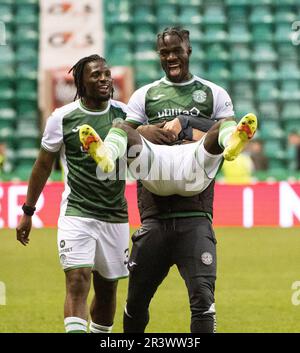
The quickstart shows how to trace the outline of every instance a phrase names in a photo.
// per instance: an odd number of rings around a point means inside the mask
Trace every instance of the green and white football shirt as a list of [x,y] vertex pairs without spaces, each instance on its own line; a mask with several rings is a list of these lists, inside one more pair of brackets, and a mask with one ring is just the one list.
[[165,77],[150,84],[144,86],[134,92],[128,103],[128,111],[126,120],[136,124],[155,124],[165,120],[171,120],[180,114],[185,114],[200,118],[204,116],[211,119],[219,119],[234,116],[233,106],[230,98],[227,92],[221,87],[211,82],[195,76],[188,81],[183,83],[174,83],[170,81]]
[[128,223],[127,204],[124,196],[125,184],[125,180],[99,180],[97,177],[97,166],[93,159],[85,152],[81,148],[81,144],[79,138],[79,127],[84,124],[88,124],[92,126],[103,140],[106,136],[112,125],[112,121],[117,118],[125,119],[126,115],[126,105],[120,102],[113,100],[109,100],[107,108],[103,111],[91,111],[84,107],[79,99],[74,102],[66,105],[54,111],[47,121],[41,144],[42,148],[50,152],[60,152],[62,162],[64,170],[65,188],[62,198],[60,215],[86,217],[112,223]]

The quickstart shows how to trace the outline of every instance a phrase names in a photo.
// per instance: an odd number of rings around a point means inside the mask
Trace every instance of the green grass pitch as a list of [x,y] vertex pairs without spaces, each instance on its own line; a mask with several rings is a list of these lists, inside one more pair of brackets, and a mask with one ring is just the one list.
[[[218,276],[216,286],[217,332],[300,332],[300,306],[292,304],[292,284],[296,281],[300,281],[300,229],[258,228],[251,229],[233,228],[217,228]],[[15,232],[11,230],[1,230],[0,239],[0,282],[2,282],[2,301],[0,296],[0,332],[64,332],[63,322],[64,282],[64,274],[59,264],[56,246],[56,229],[32,230],[30,245],[25,248],[15,240]],[[153,299],[150,310],[151,319],[146,332],[189,332],[189,316],[188,299],[184,284],[174,266]],[[122,332],[122,312],[126,297],[127,279],[119,282],[118,304],[114,327],[114,332]],[[5,286],[5,306],[3,302],[3,282]]]

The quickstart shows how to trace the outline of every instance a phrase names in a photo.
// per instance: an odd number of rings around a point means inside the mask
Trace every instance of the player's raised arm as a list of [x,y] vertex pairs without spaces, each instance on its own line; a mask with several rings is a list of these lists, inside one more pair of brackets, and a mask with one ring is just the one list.
[[36,203],[43,189],[52,170],[52,168],[56,155],[56,153],[49,152],[41,148],[37,159],[33,167],[29,182],[27,194],[26,201],[23,207],[24,213],[16,229],[17,240],[26,246],[29,241],[29,235],[31,230],[32,224],[32,216],[34,212]]

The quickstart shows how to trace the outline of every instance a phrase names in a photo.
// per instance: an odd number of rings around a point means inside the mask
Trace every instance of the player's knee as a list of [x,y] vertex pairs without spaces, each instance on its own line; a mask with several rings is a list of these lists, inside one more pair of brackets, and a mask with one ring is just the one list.
[[143,333],[149,321],[149,313],[148,309],[141,311],[134,310],[136,309],[132,307],[132,311],[131,312],[128,308],[128,304],[127,304],[124,311],[123,318],[123,325],[124,333]]
[[75,269],[77,270],[73,270],[66,272],[66,282],[67,292],[69,295],[76,296],[80,296],[88,292],[90,283],[90,271],[89,271],[85,269]]

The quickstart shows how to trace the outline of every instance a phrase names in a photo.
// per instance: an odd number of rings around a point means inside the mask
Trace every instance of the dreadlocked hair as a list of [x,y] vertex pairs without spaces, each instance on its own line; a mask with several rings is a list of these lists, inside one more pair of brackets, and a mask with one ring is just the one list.
[[164,41],[166,36],[171,35],[177,35],[180,39],[182,41],[186,41],[186,42],[190,48],[190,46],[189,31],[178,26],[173,26],[175,27],[168,27],[166,28],[161,32],[157,34],[157,43],[161,38],[164,43]]
[[85,93],[85,89],[83,83],[83,72],[86,64],[90,62],[96,61],[100,61],[106,63],[106,60],[102,57],[96,54],[82,58],[69,70],[68,74],[72,72],[76,89],[76,93],[74,99],[75,100],[78,98],[76,97],[80,98],[84,97]]

